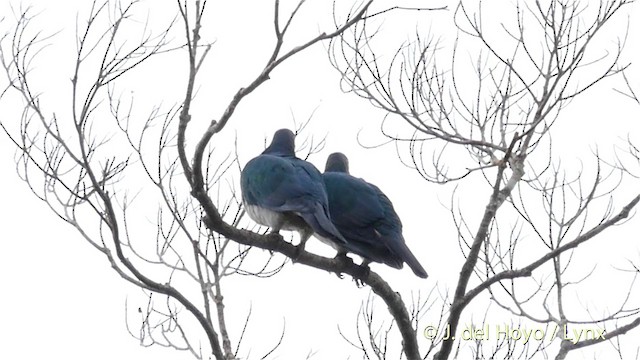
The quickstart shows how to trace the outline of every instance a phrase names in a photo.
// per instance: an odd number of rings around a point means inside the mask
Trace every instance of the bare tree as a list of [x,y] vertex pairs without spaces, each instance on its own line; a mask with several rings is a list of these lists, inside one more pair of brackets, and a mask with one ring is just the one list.
[[[640,312],[634,290],[640,259],[630,259],[629,265],[616,267],[615,278],[627,280],[615,305],[571,307],[601,269],[582,250],[587,244],[597,244],[617,225],[622,225],[639,202],[632,166],[618,158],[608,162],[595,150],[592,162],[575,171],[557,158],[557,123],[563,121],[570,102],[620,74],[627,67],[621,61],[622,39],[608,51],[598,49],[610,23],[619,18],[631,1],[615,0],[597,6],[558,1],[515,4],[512,23],[506,20],[495,27],[484,19],[486,3],[478,2],[478,12],[467,1],[437,16],[451,16],[459,35],[450,45],[418,32],[416,40],[387,55],[376,47],[378,19],[424,10],[405,7],[374,8],[373,1],[357,2],[346,17],[334,8],[335,27],[300,41],[290,41],[306,2],[285,5],[275,0],[272,15],[273,42],[265,62],[206,125],[192,119],[194,108],[209,100],[197,98],[204,66],[217,54],[214,41],[202,31],[212,6],[205,1],[175,1],[175,17],[161,27],[138,16],[141,1],[94,1],[87,17],[78,18],[69,102],[59,106],[54,93],[41,90],[36,65],[55,38],[37,30],[32,9],[16,9],[12,30],[1,39],[0,56],[8,81],[0,96],[3,104],[23,103],[19,121],[3,117],[0,125],[19,151],[19,174],[37,196],[103,254],[120,277],[144,290],[147,306],[127,310],[139,316],[138,323],[128,323],[131,334],[147,346],[163,346],[191,352],[195,358],[235,359],[241,357],[252,311],[239,319],[226,317],[224,291],[243,276],[270,277],[279,273],[289,259],[313,268],[350,276],[373,290],[358,314],[356,335],[340,332],[366,358],[446,359],[459,357],[490,358],[531,358],[542,354],[562,359],[571,351],[609,342],[622,355],[626,344],[621,336],[640,325]],[[452,293],[415,293],[409,305],[381,276],[341,257],[328,258],[305,251],[299,254],[289,238],[266,232],[245,219],[235,181],[242,164],[228,126],[241,105],[292,58],[323,41],[330,41],[330,59],[342,76],[342,88],[371,102],[385,114],[384,132],[400,145],[408,144],[409,163],[426,181],[486,188],[488,198],[483,211],[474,214],[454,192],[450,208],[464,262]],[[181,56],[184,86],[179,99],[158,98],[146,105],[122,79],[134,77],[161,56]],[[273,348],[257,349],[260,358],[272,358],[283,341],[284,331]],[[378,315],[377,299],[382,299],[393,320]],[[629,141],[624,153],[637,162],[638,149]],[[537,331],[532,341],[520,341],[527,327]],[[504,336],[496,336],[497,319],[518,334],[503,327]],[[467,53],[477,54],[471,64],[464,61]],[[627,188],[633,189],[629,199],[620,194]],[[239,323],[240,336],[230,335]],[[483,337],[490,325],[493,338]],[[624,93],[637,101],[633,90]],[[317,149],[308,143],[308,154]]]
[[[476,358],[531,358],[541,353],[563,360],[569,352],[607,342],[623,356],[621,336],[640,326],[640,309],[637,296],[638,259],[630,259],[632,266],[618,266],[603,284],[590,281],[598,271],[598,260],[587,255],[585,243],[626,243],[609,235],[616,225],[623,225],[640,200],[630,166],[613,165],[594,150],[592,161],[577,170],[561,161],[556,145],[581,135],[578,123],[569,135],[554,131],[558,122],[571,121],[565,113],[572,100],[597,89],[609,78],[620,79],[620,73],[628,66],[620,61],[627,34],[616,34],[612,45],[609,28],[613,22],[620,22],[631,1],[617,0],[588,3],[552,0],[531,2],[517,1],[507,17],[504,3],[461,1],[452,13],[458,36],[451,42],[418,31],[414,41],[401,45],[392,54],[376,40],[384,32],[375,20],[367,19],[332,41],[329,53],[334,67],[340,72],[342,89],[364,99],[385,113],[382,132],[396,143],[401,159],[405,143],[411,160],[407,164],[431,183],[456,183],[478,189],[483,182],[488,196],[483,212],[467,211],[470,202],[453,195],[450,210],[458,232],[450,237],[458,239],[464,261],[459,274],[453,293],[443,295],[441,317],[426,328],[425,334],[431,341],[424,358],[444,359],[461,357],[467,350]],[[592,286],[608,287],[616,297],[598,307],[583,303],[583,308],[576,310],[575,301]],[[518,341],[527,328],[539,331],[535,342]],[[408,348],[414,344],[404,343],[407,359],[420,359],[419,350]],[[493,319],[482,304],[502,310]],[[495,324],[508,324],[515,334],[505,328],[501,337]],[[631,146],[628,153],[637,155],[637,148]]]

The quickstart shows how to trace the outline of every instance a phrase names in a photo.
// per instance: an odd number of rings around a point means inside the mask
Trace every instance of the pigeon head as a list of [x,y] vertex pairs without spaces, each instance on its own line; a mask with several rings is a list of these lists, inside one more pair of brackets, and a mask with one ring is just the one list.
[[284,156],[295,156],[295,135],[291,130],[287,129],[280,129],[275,132],[271,144],[265,150],[263,153]]
[[349,173],[349,165],[347,157],[343,153],[337,152],[329,155],[325,167],[325,172],[336,172]]

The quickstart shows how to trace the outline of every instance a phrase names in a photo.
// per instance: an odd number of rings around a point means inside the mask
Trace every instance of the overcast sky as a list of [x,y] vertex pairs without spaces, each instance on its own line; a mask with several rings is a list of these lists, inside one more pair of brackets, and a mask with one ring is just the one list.
[[[14,151],[4,135],[0,133],[0,166],[3,170],[0,191],[3,204],[0,208],[0,278],[2,285],[0,308],[5,312],[0,330],[0,358],[13,359],[55,358],[85,358],[190,359],[191,355],[157,347],[143,348],[127,333],[125,326],[125,301],[134,309],[145,304],[145,299],[137,289],[118,277],[104,257],[83,240],[72,228],[55,217],[44,203],[35,198],[15,173]],[[407,267],[401,270],[373,265],[406,299],[414,291],[428,292],[435,286],[444,293],[454,287],[462,257],[448,211],[443,204],[449,204],[452,187],[425,183],[416,172],[398,163],[393,145],[367,150],[358,145],[358,132],[364,144],[375,145],[384,141],[378,132],[383,115],[361,100],[341,93],[338,87],[338,75],[328,65],[325,48],[319,45],[273,72],[271,80],[240,105],[227,133],[236,131],[243,146],[240,153],[242,164],[260,152],[266,139],[280,127],[292,127],[294,117],[299,122],[313,115],[313,119],[305,132],[318,138],[327,137],[326,147],[310,160],[321,169],[329,152],[343,151],[352,159],[351,172],[380,186],[393,201],[397,211],[403,220],[407,242],[431,276],[427,281],[416,278]],[[299,265],[288,264],[277,278],[264,280],[246,279],[228,294],[230,315],[242,319],[251,305],[255,318],[246,343],[255,344],[253,356],[269,349],[286,321],[285,347],[281,359],[300,358],[310,351],[318,351],[318,359],[331,358],[349,348],[340,338],[337,327],[353,332],[358,309],[369,293],[368,288],[358,289],[350,279],[343,279]],[[216,42],[199,80],[208,79],[220,86],[202,86],[194,107],[194,119],[203,125],[220,112],[230,95],[254,76],[270,53],[268,38],[272,36],[270,2],[238,1],[219,10],[217,2],[209,3],[210,23],[205,23],[205,33]],[[601,91],[587,94],[567,109],[567,121],[558,125],[568,137],[557,145],[570,164],[586,158],[594,144],[609,143],[627,135],[638,137],[639,129],[637,107],[611,90],[620,83],[608,83]],[[60,31],[52,40],[53,49],[43,54],[46,59],[37,69],[44,98],[51,94],[49,105],[68,95],[73,57],[76,12],[86,14],[88,1],[79,0],[53,4],[45,0],[33,0],[34,8],[43,10],[34,26],[49,32]],[[157,92],[136,93],[141,103],[158,101],[166,94],[166,102],[178,102],[184,87],[184,65],[178,55],[170,62],[152,64],[129,81],[144,81],[147,87],[157,87]],[[301,17],[305,24],[293,23],[301,29],[291,35],[291,44],[329,25],[330,16],[315,16],[314,11],[330,9],[316,4],[315,0]],[[467,210],[482,208],[489,193],[469,187],[460,189]],[[173,1],[164,1],[149,12],[153,23],[161,23],[175,14]],[[403,19],[401,15],[393,15],[383,28],[387,37]],[[630,37],[626,60],[639,59],[637,42]],[[314,240],[309,249],[331,256],[331,252]],[[434,24],[451,24],[434,14],[423,14]],[[387,316],[385,305],[378,301],[379,317]],[[614,264],[625,259],[614,253],[608,261]],[[13,17],[4,3],[0,9],[9,19]],[[631,226],[637,239],[638,221],[633,218]],[[409,35],[401,33],[397,42],[405,40]],[[302,343],[299,333],[309,334]],[[330,311],[336,316],[328,317],[322,314]],[[5,112],[0,120],[9,121]],[[640,77],[631,78],[640,85]],[[640,74],[632,68],[630,74]]]

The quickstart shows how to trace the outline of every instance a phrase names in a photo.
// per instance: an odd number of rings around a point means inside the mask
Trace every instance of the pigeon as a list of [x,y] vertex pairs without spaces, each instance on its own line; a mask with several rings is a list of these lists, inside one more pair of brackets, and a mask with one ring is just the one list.
[[427,278],[427,273],[407,246],[402,234],[402,223],[388,197],[376,186],[349,174],[348,158],[343,154],[338,152],[330,155],[327,160],[323,177],[328,195],[329,203],[329,209],[333,223],[347,241],[347,245],[341,245],[342,249],[336,248],[343,256],[345,251],[355,253],[363,258],[363,266],[367,266],[371,262],[379,262],[398,269],[403,268],[403,263],[407,263],[414,273],[421,278]]
[[281,129],[275,132],[271,144],[258,156],[252,159],[246,164],[241,173],[241,188],[243,203],[249,217],[259,224],[269,227],[273,233],[277,233],[281,230],[294,230],[300,233],[300,243],[298,247],[298,256],[304,248],[306,241],[315,233],[322,237],[324,241],[336,246],[343,245],[346,241],[330,219],[328,200],[322,176],[319,170],[312,164],[295,156],[295,136],[293,132],[287,129]]

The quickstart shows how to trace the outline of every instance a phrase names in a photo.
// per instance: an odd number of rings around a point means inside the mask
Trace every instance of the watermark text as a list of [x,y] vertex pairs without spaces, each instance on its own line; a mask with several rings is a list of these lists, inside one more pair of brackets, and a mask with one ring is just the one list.
[[529,327],[520,326],[516,326],[504,323],[494,325],[486,324],[481,327],[471,326],[462,326],[457,332],[457,334],[453,334],[450,326],[448,325],[443,328],[432,326],[426,326],[423,333],[426,339],[432,340],[439,339],[446,340],[479,341],[502,340],[509,340],[520,341],[526,344],[532,341],[538,342],[558,338],[572,342],[574,344],[584,340],[606,340],[606,330],[596,327],[582,328],[567,326]]

